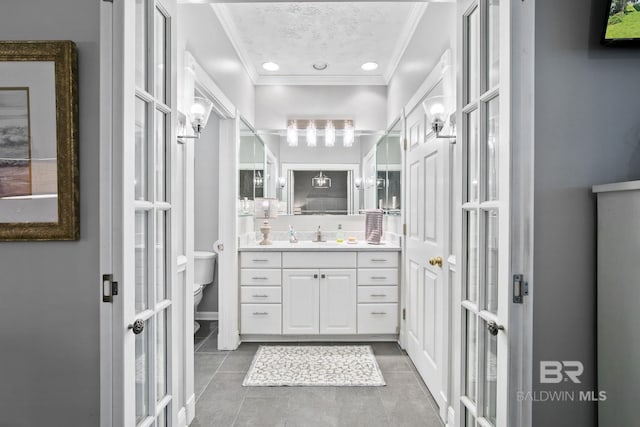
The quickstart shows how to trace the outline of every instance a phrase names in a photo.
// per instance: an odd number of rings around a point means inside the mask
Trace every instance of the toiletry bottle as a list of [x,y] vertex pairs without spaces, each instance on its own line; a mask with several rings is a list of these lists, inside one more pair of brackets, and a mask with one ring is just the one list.
[[297,243],[297,238],[295,234],[295,231],[292,224],[289,227],[289,242],[292,243]]
[[342,225],[340,224],[339,223],[338,228],[336,235],[336,242],[339,243],[343,243],[344,239],[344,234],[342,230]]

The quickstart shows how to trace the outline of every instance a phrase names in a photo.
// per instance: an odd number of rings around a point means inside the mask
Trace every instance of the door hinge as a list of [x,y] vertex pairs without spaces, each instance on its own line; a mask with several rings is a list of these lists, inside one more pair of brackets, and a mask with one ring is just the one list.
[[402,311],[402,319],[405,320],[406,320],[406,308],[403,308]]
[[404,139],[404,150],[406,151],[408,147],[408,142],[406,136]]
[[524,276],[521,274],[513,274],[513,303],[522,304],[524,296],[528,296],[529,293],[528,288],[528,282],[524,281]]
[[113,0],[103,0],[104,2],[108,2],[113,3]]
[[104,274],[102,280],[103,284],[102,285],[103,298],[103,302],[109,302],[109,303],[113,302],[113,296],[118,295],[118,282],[113,282],[113,274]]
[[407,224],[405,224],[407,223],[403,224],[403,235],[406,236],[407,234]]

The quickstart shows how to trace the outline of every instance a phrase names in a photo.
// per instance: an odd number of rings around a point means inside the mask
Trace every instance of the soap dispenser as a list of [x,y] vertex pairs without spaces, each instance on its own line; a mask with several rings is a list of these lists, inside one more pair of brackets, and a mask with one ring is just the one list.
[[342,225],[340,224],[339,223],[338,228],[336,235],[336,242],[339,243],[343,243],[344,241],[344,234],[342,230]]

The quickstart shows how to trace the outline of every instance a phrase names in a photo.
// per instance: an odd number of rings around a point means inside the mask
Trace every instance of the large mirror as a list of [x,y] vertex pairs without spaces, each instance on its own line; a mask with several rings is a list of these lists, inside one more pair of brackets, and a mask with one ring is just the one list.
[[376,179],[375,183],[377,206],[379,209],[383,209],[384,213],[392,215],[400,215],[401,201],[401,176],[402,150],[401,123],[398,119],[390,130],[379,141],[376,148]]
[[273,197],[275,189],[274,170],[276,166],[274,156],[265,148],[265,144],[252,128],[242,119],[240,126],[239,167],[239,187],[238,192],[240,203],[239,211],[240,215],[253,215],[253,202],[256,198],[269,197]]
[[[319,131],[315,146],[309,146],[302,131],[296,145],[287,140],[287,130],[257,130],[256,137],[272,149],[266,149],[265,184],[271,191],[271,197],[276,197],[280,202],[279,215],[351,215],[360,214],[363,208],[375,207],[375,165],[376,142],[384,135],[384,131],[355,131],[352,144],[345,146],[343,136],[338,129],[335,141],[327,146],[323,133]],[[373,162],[364,162],[367,156],[371,157]],[[365,174],[369,174],[369,180],[365,179]],[[367,187],[370,193],[367,197]],[[364,170],[369,167],[369,171]]]

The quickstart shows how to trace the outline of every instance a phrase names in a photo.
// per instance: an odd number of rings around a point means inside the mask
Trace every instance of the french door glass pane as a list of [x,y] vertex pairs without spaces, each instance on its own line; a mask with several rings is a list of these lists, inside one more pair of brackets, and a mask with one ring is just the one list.
[[166,211],[158,211],[156,217],[155,255],[155,263],[156,275],[155,279],[156,283],[156,302],[160,302],[166,298],[167,267],[166,266],[167,252],[166,229],[167,231],[166,215]]
[[484,323],[484,348],[485,354],[484,359],[485,363],[484,370],[484,418],[491,422],[494,426],[496,419],[497,365],[497,336],[492,335],[487,329]]
[[135,82],[138,87],[145,90],[147,89],[147,54],[148,50],[147,31],[147,0],[135,0],[135,73]]
[[135,304],[136,312],[141,312],[147,308],[147,297],[148,293],[147,289],[148,279],[147,275],[148,267],[148,254],[147,250],[148,232],[148,216],[146,211],[140,211],[135,213]]
[[467,240],[466,244],[467,250],[467,286],[466,290],[467,292],[466,299],[472,302],[477,302],[478,278],[478,226],[477,211],[473,210],[467,212]]
[[496,97],[487,103],[486,144],[486,200],[497,200],[499,189],[498,176],[499,168],[498,164],[499,146],[500,142],[499,137],[499,97]]
[[499,216],[497,210],[484,211],[485,221],[485,309],[493,313],[497,313],[498,303],[498,222]]
[[467,47],[467,61],[468,71],[466,75],[467,77],[467,91],[465,103],[468,103],[479,96],[479,80],[478,76],[479,64],[479,47],[478,43],[479,31],[479,10],[477,7],[467,16],[467,37],[466,41]]
[[136,425],[138,423],[149,415],[148,400],[148,368],[149,364],[148,355],[149,353],[148,348],[147,329],[135,336],[135,397],[136,419]]
[[167,351],[167,333],[166,329],[167,321],[167,310],[163,310],[161,313],[157,314],[156,341],[156,394],[158,402],[163,399],[167,392],[167,361],[166,357]]
[[465,310],[466,314],[466,369],[465,373],[466,377],[465,386],[465,394],[471,401],[475,402],[476,398],[476,392],[477,372],[476,370],[477,354],[476,323],[476,315],[472,312]]
[[467,201],[471,202],[478,201],[479,195],[479,186],[478,161],[479,155],[478,126],[479,122],[478,117],[478,111],[477,109],[467,114],[467,197]]
[[486,73],[487,77],[487,89],[497,86],[499,82],[499,26],[499,12],[500,0],[487,0],[487,26],[488,30],[487,51],[486,65],[487,67]]
[[147,110],[148,106],[146,102],[136,96],[135,107],[135,179],[134,183],[135,189],[135,200],[146,200],[147,194]]
[[156,201],[166,201],[166,187],[165,183],[166,179],[165,169],[166,161],[166,115],[162,112],[156,109],[155,152],[155,153]]
[[473,415],[470,410],[465,407],[465,420],[464,418],[465,423],[465,427],[475,427],[475,419]]
[[166,17],[157,7],[155,10],[155,39],[154,43],[155,47],[155,98],[166,104],[166,21]]

